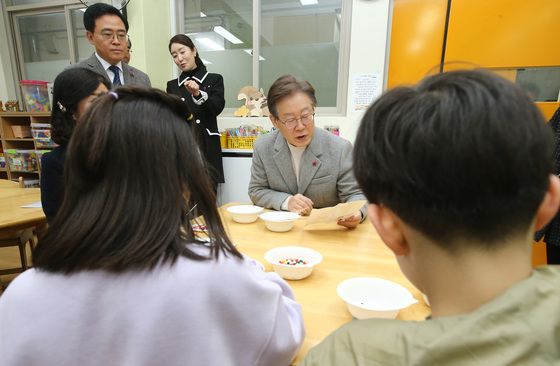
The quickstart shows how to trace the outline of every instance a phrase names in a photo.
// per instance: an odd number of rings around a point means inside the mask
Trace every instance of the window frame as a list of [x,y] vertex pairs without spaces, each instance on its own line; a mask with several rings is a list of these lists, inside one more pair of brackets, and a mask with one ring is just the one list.
[[[347,98],[349,71],[349,61],[351,29],[352,0],[341,0],[340,33],[340,38],[338,60],[337,91],[336,106],[326,107],[317,107],[316,109],[322,116],[346,116],[347,112]],[[261,13],[261,0],[252,0],[252,31],[253,50],[252,59],[252,85],[258,89],[262,88],[259,81],[260,69],[259,57],[260,53]],[[175,34],[184,34],[185,30],[184,23],[185,12],[184,5],[184,0],[170,0],[172,5],[171,8],[174,13],[171,20],[175,23],[173,29],[175,29]],[[224,108],[225,115],[232,115],[236,108]],[[173,68],[173,77],[176,78],[179,74],[177,68]]]
[[3,1],[0,8],[4,22],[4,27],[8,44],[10,60],[10,65],[4,65],[8,70],[12,76],[11,80],[6,80],[6,82],[11,81],[13,89],[17,98],[20,103],[20,109],[24,109],[23,96],[19,84],[19,80],[26,80],[23,50],[21,36],[17,19],[19,17],[46,14],[56,12],[64,13],[65,22],[67,30],[69,53],[69,62],[72,64],[78,62],[77,45],[77,35],[74,31],[74,25],[71,13],[74,10],[83,8],[86,6],[78,0],[52,0],[39,3],[6,6]]

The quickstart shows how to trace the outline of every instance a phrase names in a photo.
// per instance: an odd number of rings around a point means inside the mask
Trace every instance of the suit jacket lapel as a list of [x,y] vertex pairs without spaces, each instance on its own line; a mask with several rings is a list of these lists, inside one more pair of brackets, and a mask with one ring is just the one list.
[[274,146],[274,152],[273,159],[286,185],[289,189],[288,193],[295,194],[297,191],[297,183],[296,178],[293,167],[291,154],[288,146],[287,142],[279,131],[275,141]]
[[134,78],[134,74],[132,69],[123,61],[121,63],[123,70],[124,85],[129,85],[133,83]]
[[87,60],[87,62],[88,66],[94,71],[103,76],[108,80],[111,85],[113,83],[112,82],[109,78],[106,71],[101,63],[94,54]]
[[93,70],[94,71],[103,75],[106,77],[108,77],[106,71],[95,55],[94,53],[88,60],[88,64]]
[[300,164],[300,171],[298,193],[303,194],[307,189],[311,181],[319,169],[322,163],[320,157],[322,154],[322,138],[320,132],[315,128],[313,139],[303,154]]

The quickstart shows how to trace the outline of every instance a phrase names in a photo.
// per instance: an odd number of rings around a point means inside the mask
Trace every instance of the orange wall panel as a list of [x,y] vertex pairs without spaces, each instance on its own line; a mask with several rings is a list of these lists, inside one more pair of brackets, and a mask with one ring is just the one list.
[[560,102],[537,102],[536,104],[540,109],[543,114],[544,117],[547,122],[551,119],[554,113],[560,106]]
[[394,0],[388,72],[388,88],[404,84],[410,84],[418,82],[430,72],[438,72],[442,54],[447,4],[447,0]]
[[555,0],[452,0],[451,4],[447,43],[445,54],[445,62],[469,62],[480,66],[493,68],[551,66],[560,66],[560,51],[558,33],[560,18],[560,0]]
[[537,242],[533,242],[532,251],[532,263],[533,267],[537,267],[538,266],[547,264],[546,244],[541,240],[542,241]]

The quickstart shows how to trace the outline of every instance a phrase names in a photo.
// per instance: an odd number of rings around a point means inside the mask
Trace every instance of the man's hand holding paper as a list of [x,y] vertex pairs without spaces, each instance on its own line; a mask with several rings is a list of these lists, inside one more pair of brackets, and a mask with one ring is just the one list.
[[305,230],[336,230],[343,226],[349,228],[353,228],[357,226],[361,220],[361,215],[360,210],[368,201],[362,200],[348,202],[335,205],[337,206],[319,209],[313,209],[305,226],[304,227]]

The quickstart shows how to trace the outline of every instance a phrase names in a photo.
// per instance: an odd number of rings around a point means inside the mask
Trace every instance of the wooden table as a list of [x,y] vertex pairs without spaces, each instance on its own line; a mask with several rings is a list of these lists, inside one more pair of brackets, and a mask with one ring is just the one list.
[[21,206],[40,201],[40,188],[19,188],[17,185],[5,180],[0,180],[0,233],[43,224],[47,221],[42,208],[21,208]]
[[234,222],[227,211],[223,207],[221,210],[225,225],[232,240],[241,252],[263,263],[267,271],[272,271],[272,266],[264,260],[264,255],[267,250],[280,246],[293,245],[305,246],[316,250],[323,255],[323,261],[315,267],[310,277],[297,281],[288,281],[294,291],[297,300],[302,306],[307,335],[303,345],[294,363],[298,364],[312,346],[317,344],[333,331],[352,319],[343,300],[338,297],[336,290],[338,284],[347,278],[368,276],[384,278],[399,283],[410,290],[419,303],[401,311],[396,319],[405,320],[424,320],[431,312],[423,301],[421,293],[407,280],[400,270],[393,254],[383,243],[370,223],[366,221],[353,230],[342,229],[335,231],[303,231],[306,218],[302,217],[291,231],[283,233],[270,232],[261,220],[250,224],[239,224]]

